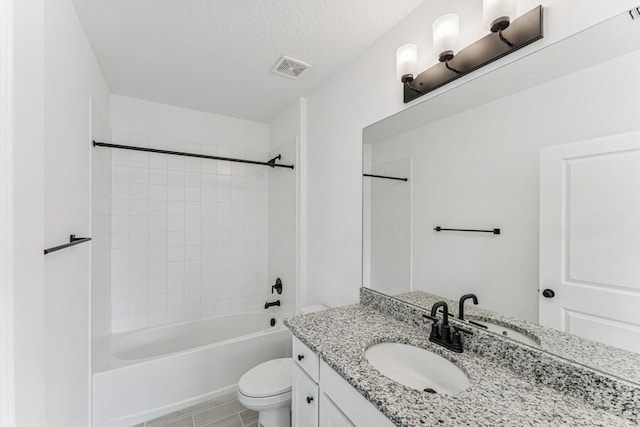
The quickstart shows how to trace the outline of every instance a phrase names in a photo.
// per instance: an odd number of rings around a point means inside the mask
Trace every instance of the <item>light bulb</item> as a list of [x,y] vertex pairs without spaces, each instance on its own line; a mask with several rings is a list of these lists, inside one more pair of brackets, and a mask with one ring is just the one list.
[[483,18],[484,26],[492,32],[497,32],[506,29],[516,14],[516,0],[483,0]]
[[417,46],[413,44],[406,44],[397,49],[396,56],[397,73],[398,79],[404,83],[412,81],[417,72]]
[[440,62],[445,62],[452,59],[458,51],[460,43],[459,30],[459,19],[458,14],[451,14],[443,15],[433,23],[433,37],[434,53]]

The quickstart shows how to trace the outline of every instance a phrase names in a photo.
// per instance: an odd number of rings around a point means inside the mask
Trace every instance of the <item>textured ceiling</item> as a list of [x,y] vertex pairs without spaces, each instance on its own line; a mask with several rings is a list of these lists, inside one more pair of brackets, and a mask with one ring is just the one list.
[[[303,96],[357,56],[424,0],[127,0],[74,0],[78,14],[113,93],[256,121],[268,122],[297,97]],[[296,81],[272,75],[269,71],[282,54],[310,63],[314,67]]]

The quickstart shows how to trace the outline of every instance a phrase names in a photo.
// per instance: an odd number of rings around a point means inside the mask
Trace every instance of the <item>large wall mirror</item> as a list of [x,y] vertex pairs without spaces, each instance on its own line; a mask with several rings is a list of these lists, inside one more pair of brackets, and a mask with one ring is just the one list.
[[530,345],[640,384],[640,131],[640,20],[627,12],[442,93],[364,129],[363,160],[363,286],[426,308],[439,298],[450,300],[454,314],[460,297],[471,292],[477,296],[478,306],[468,300],[469,316],[478,318],[478,327],[492,331],[491,318],[515,334],[519,331],[533,340]]

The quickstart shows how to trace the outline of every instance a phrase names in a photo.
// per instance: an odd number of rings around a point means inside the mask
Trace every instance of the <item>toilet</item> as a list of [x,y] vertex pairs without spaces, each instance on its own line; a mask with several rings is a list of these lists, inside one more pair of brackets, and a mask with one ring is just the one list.
[[[259,412],[258,426],[263,427],[291,427],[291,417],[290,413],[292,380],[294,361],[290,358],[280,358],[261,363],[248,371],[241,377],[238,383],[237,397],[240,403],[246,408]],[[301,308],[303,314],[324,310],[328,307],[321,305],[314,305]]]

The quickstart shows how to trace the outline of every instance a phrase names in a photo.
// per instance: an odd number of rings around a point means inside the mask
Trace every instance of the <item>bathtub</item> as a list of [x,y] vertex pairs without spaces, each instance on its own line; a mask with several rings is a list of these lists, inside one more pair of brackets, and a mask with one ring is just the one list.
[[269,325],[274,314],[262,311],[229,315],[172,325],[116,334],[103,338],[100,348],[107,349],[108,359],[93,376],[93,427],[126,427],[193,405],[233,390],[242,374],[259,363],[279,357],[291,357],[291,336],[278,317],[274,326]]

